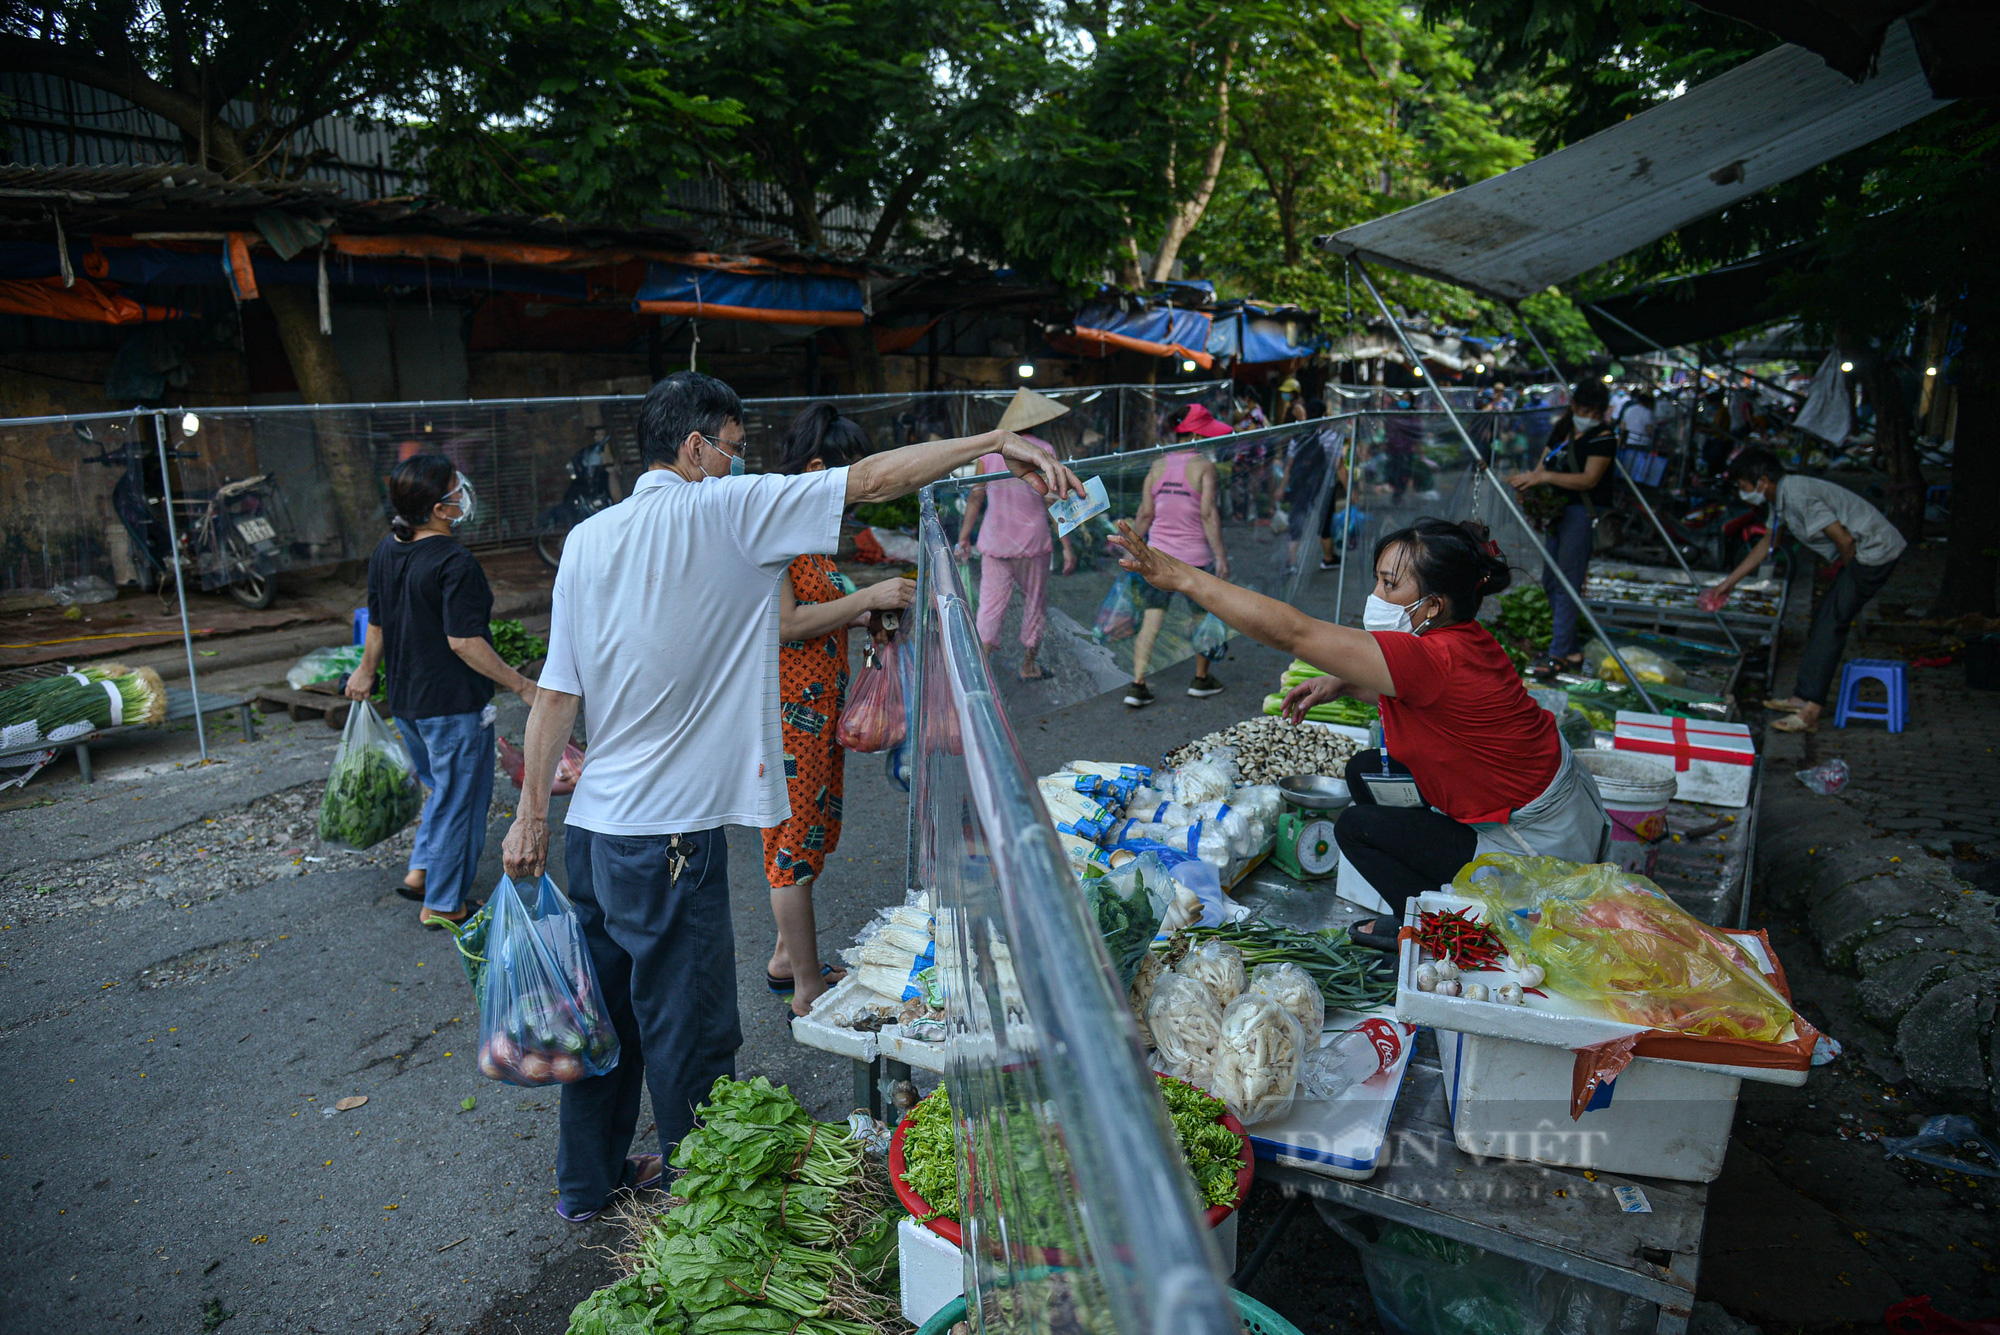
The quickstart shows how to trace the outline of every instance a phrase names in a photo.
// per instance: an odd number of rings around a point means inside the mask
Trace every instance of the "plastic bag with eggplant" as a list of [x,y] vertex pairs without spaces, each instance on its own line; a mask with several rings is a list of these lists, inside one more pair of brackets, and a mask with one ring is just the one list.
[[[573,905],[545,874],[529,898],[506,876],[476,919],[484,919],[481,964],[476,988],[480,1004],[480,1070],[486,1077],[522,1086],[565,1084],[610,1071],[619,1060],[619,1042],[604,1006],[601,990]],[[471,923],[460,942],[476,939]]]

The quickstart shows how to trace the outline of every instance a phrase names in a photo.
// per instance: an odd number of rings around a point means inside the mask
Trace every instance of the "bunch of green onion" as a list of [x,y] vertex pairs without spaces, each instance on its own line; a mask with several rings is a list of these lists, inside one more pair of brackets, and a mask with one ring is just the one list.
[[150,668],[132,670],[118,664],[107,664],[40,678],[0,691],[0,749],[28,745],[42,741],[66,741],[106,727],[157,724],[165,718],[166,690],[156,671]]

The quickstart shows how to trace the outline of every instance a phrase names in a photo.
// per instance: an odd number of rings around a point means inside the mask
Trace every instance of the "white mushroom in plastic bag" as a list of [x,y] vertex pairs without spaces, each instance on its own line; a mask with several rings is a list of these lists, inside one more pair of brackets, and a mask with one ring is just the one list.
[[1219,1006],[1226,1005],[1243,992],[1247,981],[1241,952],[1233,945],[1211,938],[1202,942],[1187,954],[1176,967],[1177,973],[1196,980],[1208,987]]
[[1195,1070],[1208,1062],[1220,1037],[1222,1010],[1204,984],[1177,973],[1168,973],[1159,978],[1148,1001],[1145,1018],[1155,1049],[1172,1072]]
[[1166,964],[1158,954],[1149,951],[1140,962],[1128,991],[1128,1000],[1139,1027],[1142,1044],[1149,1047],[1153,1046],[1147,1015],[1151,999],[1159,981],[1168,971]]
[[1246,1127],[1281,1116],[1291,1109],[1298,1086],[1302,1061],[1303,1038],[1298,1023],[1284,1007],[1270,997],[1248,992],[1231,1002],[1222,1013],[1219,1040],[1209,1064],[1209,1091],[1224,1102]]
[[1325,1028],[1325,1002],[1319,987],[1301,967],[1293,962],[1259,965],[1250,975],[1246,992],[1271,998],[1285,1008],[1299,1024],[1303,1038],[1311,1044]]

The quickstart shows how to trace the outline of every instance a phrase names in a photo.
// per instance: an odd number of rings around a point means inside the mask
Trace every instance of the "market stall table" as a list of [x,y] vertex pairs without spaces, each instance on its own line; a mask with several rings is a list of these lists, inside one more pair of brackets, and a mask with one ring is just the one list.
[[[195,693],[182,688],[166,687],[166,714],[160,725],[135,724],[100,728],[78,737],[59,741],[42,740],[0,751],[0,759],[47,750],[59,751],[65,748],[74,748],[81,777],[87,783],[94,782],[90,747],[96,742],[160,728],[196,716]],[[200,699],[200,713],[207,715],[236,709],[245,740],[255,741],[254,715],[249,698],[206,693]]]
[[864,987],[851,975],[826,992],[815,1003],[812,1014],[795,1019],[791,1024],[792,1036],[799,1044],[852,1060],[856,1106],[893,1126],[910,1104],[898,1099],[899,1094],[913,1102],[914,1090],[909,1081],[912,1068],[942,1075],[946,1068],[945,1045],[941,1042],[924,1042],[906,1035],[900,1025],[886,1025],[875,1031],[836,1025],[832,1018],[867,1004],[880,1004],[884,1000]]

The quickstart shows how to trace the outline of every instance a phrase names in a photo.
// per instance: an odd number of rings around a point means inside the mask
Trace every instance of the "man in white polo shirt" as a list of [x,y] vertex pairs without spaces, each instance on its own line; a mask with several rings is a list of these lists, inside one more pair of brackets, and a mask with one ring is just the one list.
[[509,875],[538,876],[546,863],[548,797],[557,761],[582,704],[589,752],[567,815],[565,859],[569,885],[622,1051],[614,1071],[563,1087],[557,1160],[558,1214],[576,1223],[596,1217],[616,1190],[658,1185],[664,1155],[627,1156],[636,1130],[642,1082],[650,1087],[662,1152],[670,1156],[717,1076],[732,1075],[740,1034],[723,826],[775,827],[789,816],[777,699],[777,608],[781,576],[799,554],[835,552],[845,506],[900,498],[991,452],[1048,497],[1083,493],[1080,483],[1046,448],[1005,432],[919,444],[869,456],[849,467],[789,476],[743,476],[743,411],[733,389],[692,371],[664,379],[646,396],[637,429],[646,471],[629,497],[570,531],[555,582],[548,656],[527,730],[523,798],[502,850]]

